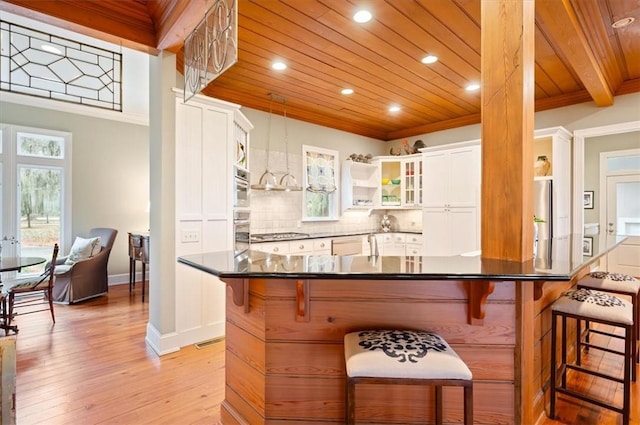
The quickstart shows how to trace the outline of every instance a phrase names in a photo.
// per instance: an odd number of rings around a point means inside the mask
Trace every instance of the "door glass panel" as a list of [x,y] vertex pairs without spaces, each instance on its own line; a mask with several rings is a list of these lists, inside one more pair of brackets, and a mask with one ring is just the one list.
[[620,182],[616,184],[616,221],[617,225],[616,232],[619,235],[634,236],[640,236],[640,182]]
[[609,157],[607,160],[607,171],[611,172],[622,171],[640,171],[640,155],[627,155],[625,156],[621,156]]
[[[62,208],[62,169],[57,167],[45,167],[19,166],[19,191],[18,196],[20,212],[20,226],[19,245],[20,255],[25,256],[50,258],[54,243],[60,243],[61,237],[61,229],[60,220]],[[23,270],[23,273],[35,272],[43,270],[44,264]]]

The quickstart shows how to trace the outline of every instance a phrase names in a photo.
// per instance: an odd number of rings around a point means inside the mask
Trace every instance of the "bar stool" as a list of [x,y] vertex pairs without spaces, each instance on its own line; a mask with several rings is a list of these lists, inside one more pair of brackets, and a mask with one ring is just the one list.
[[348,424],[355,424],[355,384],[391,384],[435,386],[435,396],[436,424],[442,424],[442,386],[462,386],[464,390],[464,424],[471,425],[473,421],[473,384],[471,371],[444,339],[437,334],[424,331],[408,330],[365,330],[346,334],[344,340],[347,379],[346,398],[346,416]]
[[[640,296],[640,281],[632,276],[619,273],[613,273],[602,271],[594,271],[577,281],[577,288],[587,288],[605,292],[629,296],[632,305],[635,329],[634,333],[635,339],[634,343],[636,348],[636,362],[640,363],[640,350],[637,345],[640,341],[640,308],[639,304]],[[586,321],[586,339],[589,343],[589,333],[599,333],[599,331],[590,328],[589,321]],[[633,378],[635,381],[635,367],[633,373]]]
[[[550,417],[555,420],[556,392],[570,396],[622,414],[624,425],[628,425],[630,418],[631,370],[634,366],[635,348],[633,344],[635,328],[632,307],[629,303],[605,292],[582,288],[564,292],[561,297],[552,304],[552,315],[551,366]],[[622,355],[624,359],[624,369],[623,378],[604,374],[596,370],[584,368],[578,363],[568,363],[567,358],[567,318],[576,319],[577,326],[576,335],[576,349],[577,353],[585,346],[602,350],[610,353]],[[623,403],[622,407],[613,406],[607,402],[567,388],[567,370],[572,370],[584,373],[623,384]],[[624,351],[619,351],[604,347],[600,347],[583,340],[583,335],[579,330],[583,320],[624,328],[624,336],[604,333],[613,338],[624,339]],[[559,371],[556,365],[557,322],[561,318],[561,360]],[[560,385],[557,377],[560,373]]]

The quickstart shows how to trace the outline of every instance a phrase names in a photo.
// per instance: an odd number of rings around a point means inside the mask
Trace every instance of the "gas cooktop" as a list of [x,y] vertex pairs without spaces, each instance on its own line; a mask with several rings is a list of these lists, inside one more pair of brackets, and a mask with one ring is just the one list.
[[274,233],[252,234],[251,237],[252,239],[258,241],[263,241],[296,239],[307,238],[310,236],[306,233],[290,232],[282,232],[280,233]]

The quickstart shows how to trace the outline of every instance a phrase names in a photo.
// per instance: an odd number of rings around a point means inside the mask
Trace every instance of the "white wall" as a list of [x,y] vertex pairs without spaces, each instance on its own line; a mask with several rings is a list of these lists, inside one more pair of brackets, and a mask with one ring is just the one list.
[[72,236],[83,235],[92,227],[113,227],[119,230],[109,261],[109,275],[121,282],[128,281],[128,248],[127,231],[147,230],[149,226],[147,208],[149,197],[149,131],[147,126],[121,122],[2,101],[4,96],[0,95],[0,122],[17,125],[71,132],[73,138],[72,149]]

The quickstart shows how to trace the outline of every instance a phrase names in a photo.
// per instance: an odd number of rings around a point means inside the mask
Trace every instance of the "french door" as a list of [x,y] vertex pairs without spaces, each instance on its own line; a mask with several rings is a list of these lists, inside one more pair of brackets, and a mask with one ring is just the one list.
[[[0,242],[2,249],[0,256],[28,256],[50,258],[54,243],[62,244],[70,233],[70,188],[71,178],[70,159],[71,137],[69,133],[0,124],[0,187],[2,194],[0,201]],[[27,269],[22,269],[21,273],[36,273],[42,270],[43,265]]]

